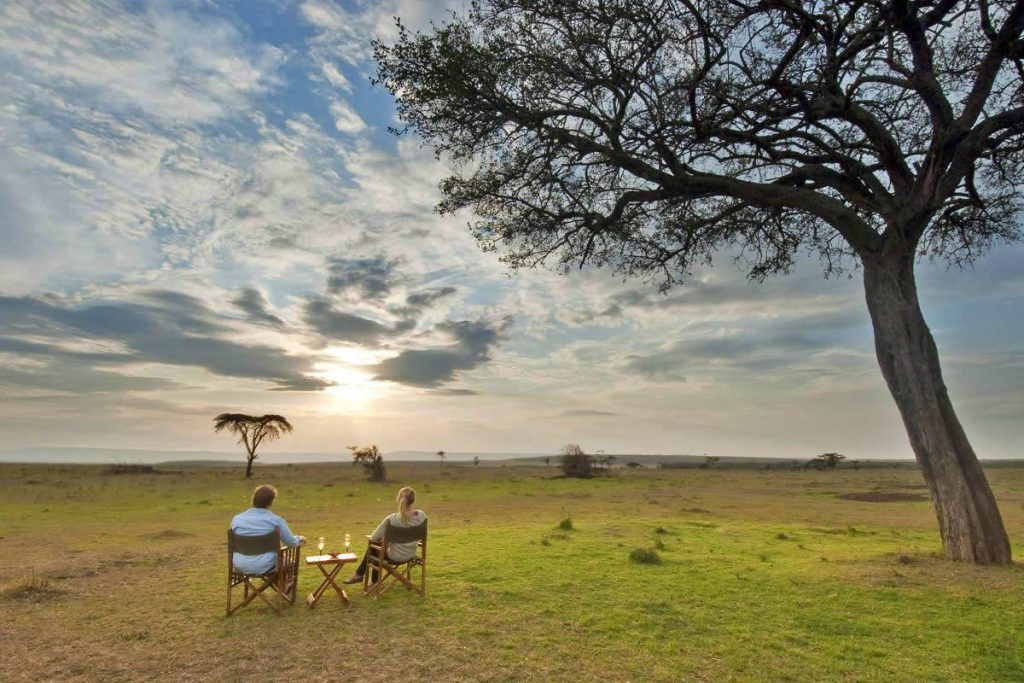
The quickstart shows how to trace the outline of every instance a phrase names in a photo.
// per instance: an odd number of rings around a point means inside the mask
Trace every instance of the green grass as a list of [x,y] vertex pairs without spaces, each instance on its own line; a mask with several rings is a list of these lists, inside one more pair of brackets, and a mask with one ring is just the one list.
[[[104,474],[100,468],[0,466],[0,584],[12,588],[33,574],[46,583],[45,599],[26,599],[14,589],[0,594],[0,638],[4,643],[0,680],[275,680],[325,677],[330,671],[356,679],[370,654],[400,653],[405,680],[808,680],[1024,680],[1024,571],[1021,566],[981,568],[941,560],[934,518],[928,502],[863,502],[837,498],[848,493],[917,491],[921,476],[910,470],[787,472],[739,470],[616,470],[614,476],[589,480],[561,479],[545,468],[449,465],[388,467],[392,485],[368,484],[349,466],[258,467],[252,482],[229,469],[199,469],[163,474]],[[431,520],[427,598],[396,590],[376,602],[354,594],[348,611],[329,593],[314,611],[299,603],[279,617],[260,605],[224,619],[225,528],[232,515],[244,508],[255,483],[277,484],[281,495],[275,508],[296,531],[338,547],[345,532],[360,539],[389,511],[398,486],[412,484]],[[1000,468],[989,472],[1017,553],[1024,552],[1024,469]],[[631,562],[631,551],[656,548],[659,565]],[[301,568],[300,597],[315,588],[320,573]]]

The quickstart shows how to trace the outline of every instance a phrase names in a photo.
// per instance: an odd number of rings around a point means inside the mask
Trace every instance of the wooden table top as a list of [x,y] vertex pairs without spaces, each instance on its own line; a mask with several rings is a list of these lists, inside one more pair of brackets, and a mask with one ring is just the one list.
[[335,556],[329,555],[330,554],[307,556],[305,560],[308,565],[323,564],[342,563],[355,561],[357,559],[357,555],[353,553],[340,553]]

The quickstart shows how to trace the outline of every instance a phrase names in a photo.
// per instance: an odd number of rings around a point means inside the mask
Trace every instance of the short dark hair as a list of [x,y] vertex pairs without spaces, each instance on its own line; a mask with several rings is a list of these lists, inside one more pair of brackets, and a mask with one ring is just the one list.
[[252,500],[252,506],[259,508],[267,508],[273,503],[277,495],[277,491],[272,485],[260,485],[253,491]]

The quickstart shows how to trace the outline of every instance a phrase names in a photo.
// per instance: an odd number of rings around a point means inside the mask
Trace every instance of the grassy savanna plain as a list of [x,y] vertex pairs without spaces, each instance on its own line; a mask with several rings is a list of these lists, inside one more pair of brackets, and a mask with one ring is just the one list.
[[[271,680],[364,680],[379,665],[387,679],[434,681],[589,680],[639,681],[810,680],[1024,680],[1024,567],[973,567],[942,560],[934,516],[928,501],[868,502],[839,498],[844,494],[925,494],[919,472],[908,468],[817,471],[615,469],[613,475],[590,480],[558,479],[555,467],[391,464],[389,485],[363,483],[360,471],[347,465],[258,466],[252,481],[235,468],[167,466],[162,474],[112,475],[95,466],[0,465],[1,681]],[[275,507],[295,531],[338,548],[345,532],[360,540],[393,506],[394,493],[401,484],[413,484],[431,521],[427,598],[396,589],[380,600],[365,599],[354,589],[351,610],[330,593],[311,611],[301,599],[319,583],[319,572],[301,567],[299,602],[279,617],[258,602],[225,619],[225,529],[232,515],[245,508],[255,483],[274,483],[281,493]],[[1018,556],[1024,552],[1024,467],[988,469]],[[630,562],[631,550],[658,547],[659,565]],[[50,585],[42,592],[21,590],[32,572]],[[569,516],[573,530],[559,526]]]

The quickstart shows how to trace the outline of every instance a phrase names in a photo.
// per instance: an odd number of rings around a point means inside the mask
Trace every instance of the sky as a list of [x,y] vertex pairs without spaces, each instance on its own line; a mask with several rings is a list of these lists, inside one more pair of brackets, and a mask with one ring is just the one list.
[[[340,453],[351,444],[377,444],[381,449],[554,453],[567,442],[611,453],[672,453],[803,458],[834,450],[853,458],[911,458],[907,437],[878,369],[859,274],[826,280],[815,258],[802,259],[792,275],[754,285],[729,253],[664,295],[652,284],[593,269],[562,276],[546,270],[508,273],[496,254],[481,252],[467,231],[468,216],[438,216],[433,210],[447,168],[413,137],[388,134],[396,110],[388,93],[369,82],[375,71],[369,40],[394,36],[394,15],[415,30],[467,3],[436,0],[207,2],[47,2],[8,0],[0,5],[0,440],[6,449],[45,446],[231,450],[231,437],[212,433],[212,417],[221,412],[283,413],[296,427],[275,449]],[[1001,246],[965,271],[925,262],[919,266],[921,298],[940,350],[953,401],[980,458],[1021,457],[1024,438],[1024,247]]]

